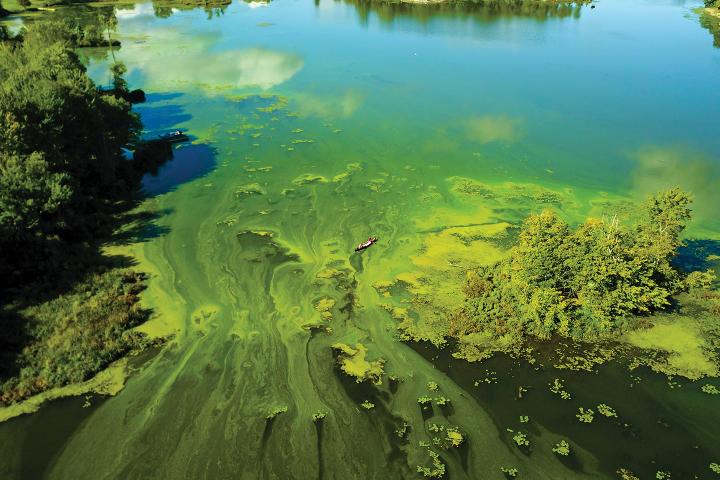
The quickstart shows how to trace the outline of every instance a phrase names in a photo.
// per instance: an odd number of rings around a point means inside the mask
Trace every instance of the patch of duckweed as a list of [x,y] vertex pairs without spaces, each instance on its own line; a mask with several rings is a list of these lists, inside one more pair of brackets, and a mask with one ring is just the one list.
[[464,441],[464,436],[457,427],[445,428],[446,440],[450,447],[457,448],[461,446]]
[[513,467],[501,467],[500,470],[506,477],[515,478],[517,477],[519,472],[517,468]]
[[638,476],[636,476],[633,472],[628,469],[624,468],[620,468],[616,472],[619,476],[621,480],[640,480]]
[[441,460],[439,454],[433,451],[428,447],[428,454],[430,458],[430,465],[426,466],[418,465],[416,469],[418,473],[422,474],[423,477],[428,478],[443,478],[446,472],[446,468],[445,464]]
[[288,411],[288,407],[285,405],[276,405],[269,410],[266,416],[266,419],[270,420],[275,418],[279,415],[286,413]]
[[530,447],[530,441],[527,436],[527,434],[521,431],[515,431],[507,427],[507,432],[513,434],[512,439],[518,447]]
[[597,409],[598,413],[606,417],[611,418],[617,418],[618,416],[615,410],[611,407],[606,404],[602,403],[598,405],[597,404]]
[[553,452],[559,455],[564,456],[568,456],[570,453],[570,444],[565,440],[560,440],[552,449]]
[[361,407],[367,410],[371,410],[371,409],[375,408],[375,404],[367,400],[365,400],[360,404],[361,406]]
[[439,388],[438,384],[435,382],[431,381],[427,383],[427,389],[430,391],[437,391]]
[[719,475],[720,475],[720,464],[714,462],[709,464],[709,469],[715,473]]
[[323,420],[327,415],[327,413],[320,410],[312,414],[312,421],[316,423],[317,423]]
[[564,388],[564,381],[558,378],[555,378],[552,383],[548,384],[551,392],[557,395],[564,400],[569,400],[572,398],[570,393],[567,392]]
[[588,408],[579,407],[578,412],[575,416],[580,422],[585,423],[592,423],[594,419],[594,413],[595,413],[592,409]]
[[720,389],[719,389],[715,386],[711,384],[705,384],[701,387],[701,391],[707,394],[712,395],[716,395],[720,394]]

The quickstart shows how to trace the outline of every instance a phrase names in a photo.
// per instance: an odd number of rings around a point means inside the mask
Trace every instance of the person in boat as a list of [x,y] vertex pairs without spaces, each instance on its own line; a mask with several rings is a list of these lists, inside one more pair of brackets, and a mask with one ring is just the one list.
[[355,249],[356,253],[370,247],[371,246],[378,241],[377,237],[369,237],[367,241],[364,242],[359,244]]

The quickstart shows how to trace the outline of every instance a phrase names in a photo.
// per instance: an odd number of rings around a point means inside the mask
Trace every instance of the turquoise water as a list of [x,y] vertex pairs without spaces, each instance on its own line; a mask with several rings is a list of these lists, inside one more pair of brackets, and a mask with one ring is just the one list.
[[[223,11],[174,10],[168,18],[156,17],[152,3],[117,8],[119,51],[87,55],[89,72],[100,85],[108,82],[112,55],[127,65],[129,86],[146,90],[149,101],[137,107],[149,136],[183,127],[194,141],[175,150],[175,159],[144,180],[148,201],[141,207],[159,214],[150,236],[131,249],[152,279],[143,300],[155,316],[143,329],[152,335],[173,335],[166,348],[131,376],[124,391],[85,410],[78,401],[60,401],[40,413],[0,425],[0,471],[10,478],[379,478],[414,478],[437,450],[450,478],[502,478],[500,467],[516,466],[524,478],[614,478],[617,468],[628,468],[647,479],[660,470],[673,472],[673,478],[711,478],[708,463],[720,460],[712,425],[720,425],[715,398],[699,392],[699,384],[680,380],[677,388],[661,375],[612,366],[584,375],[518,365],[505,358],[470,365],[398,340],[386,303],[407,308],[411,317],[425,322],[457,302],[464,268],[491,262],[504,254],[485,229],[464,244],[456,238],[468,229],[513,224],[550,203],[573,221],[677,183],[696,197],[695,218],[688,235],[705,240],[719,239],[720,137],[716,134],[720,89],[720,51],[693,11],[700,3],[603,0],[596,7],[380,6],[351,2],[277,1],[267,4],[235,2]],[[369,360],[386,359],[383,385],[357,384],[337,369],[331,344],[367,345]],[[459,427],[465,438],[462,448],[428,450],[436,425]],[[577,408],[609,402],[621,416],[585,425],[575,419]],[[434,381],[453,406],[422,411],[416,401]],[[458,177],[484,183],[492,198],[465,198],[453,189]],[[383,291],[382,284],[400,279],[436,310],[403,301],[409,292]],[[574,398],[566,402],[547,392],[547,382],[562,377]],[[527,431],[533,451],[517,449],[506,429]],[[573,456],[560,460],[550,450],[561,437],[571,441]],[[382,240],[360,256],[352,248],[371,234]],[[519,385],[533,387],[522,402],[515,399]],[[474,385],[494,371],[499,383]],[[313,413],[326,412],[324,421],[312,422]],[[364,399],[376,404],[370,411],[359,406]],[[410,427],[403,437],[395,433],[405,422]],[[519,415],[530,415],[530,423],[518,423]]]

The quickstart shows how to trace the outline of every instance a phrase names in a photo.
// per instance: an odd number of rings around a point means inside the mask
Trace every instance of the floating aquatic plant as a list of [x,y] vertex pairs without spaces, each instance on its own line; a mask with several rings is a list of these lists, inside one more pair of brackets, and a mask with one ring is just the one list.
[[556,377],[551,384],[548,384],[551,392],[559,396],[564,400],[569,400],[573,397],[564,389],[564,381]]
[[592,409],[588,408],[586,409],[582,407],[579,407],[578,411],[580,412],[576,414],[576,416],[580,422],[587,423],[592,423],[594,418],[594,412]]
[[633,472],[629,470],[624,468],[619,468],[616,472],[619,476],[621,480],[640,480]]
[[395,429],[395,434],[400,438],[405,438],[405,435],[406,437],[408,431],[409,425],[407,422],[403,421],[403,422],[399,427]]
[[519,473],[517,468],[511,467],[501,467],[500,469],[502,473],[508,476],[513,478],[517,477],[518,473]]
[[444,464],[440,459],[440,455],[433,451],[428,449],[428,453],[431,459],[431,467],[423,466],[417,466],[417,472],[421,474],[427,478],[442,478],[445,474],[446,468]]
[[437,391],[438,389],[439,388],[437,383],[432,381],[431,381],[427,383],[427,389],[431,391]]
[[553,452],[559,455],[566,456],[570,455],[570,444],[565,440],[560,440],[552,449]]
[[671,475],[669,472],[661,471],[657,471],[655,477],[658,480],[667,480],[671,479]]
[[443,406],[448,405],[451,401],[450,399],[446,397],[440,396],[441,397],[437,397],[434,399],[436,404],[439,406]]
[[714,463],[710,463],[709,467],[711,471],[712,471],[717,474],[720,474],[720,464],[713,462]]
[[524,432],[520,431],[516,432],[508,427],[506,430],[510,433],[514,434],[512,438],[515,443],[520,447],[530,447],[530,442],[527,436]]
[[529,421],[529,416],[525,415],[520,415],[519,419],[520,423],[528,423]]
[[287,412],[289,407],[285,406],[276,406],[271,408],[266,416],[266,419],[270,420],[275,418],[279,415]]
[[618,416],[615,410],[611,407],[606,404],[602,403],[598,405],[597,404],[597,409],[600,414],[606,417],[612,418],[611,417],[617,418]]
[[317,422],[321,421],[326,417],[326,413],[322,411],[319,410],[312,415],[312,420],[317,423]]
[[370,410],[374,408],[375,406],[375,404],[367,400],[364,400],[360,405],[364,408],[368,410]]
[[446,439],[450,444],[450,446],[454,447],[458,447],[464,442],[464,437],[457,427],[449,428],[445,429],[446,435]]
[[424,406],[428,405],[432,402],[432,398],[427,396],[422,396],[417,399],[419,404]]
[[701,387],[702,392],[712,395],[716,395],[720,394],[720,389],[719,389],[715,386],[711,384],[706,384]]

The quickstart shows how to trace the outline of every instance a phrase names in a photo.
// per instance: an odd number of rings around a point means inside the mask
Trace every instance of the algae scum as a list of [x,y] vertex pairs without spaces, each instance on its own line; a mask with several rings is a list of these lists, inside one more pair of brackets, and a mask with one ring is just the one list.
[[[717,263],[720,218],[716,188],[720,179],[720,138],[716,133],[720,55],[687,4],[607,1],[595,8],[452,8],[281,0],[270,4],[236,3],[223,10],[183,8],[156,16],[152,3],[118,6],[120,49],[113,54],[127,65],[129,86],[147,90],[149,102],[137,107],[149,135],[185,127],[194,141],[175,150],[175,158],[144,182],[148,197],[141,208],[157,215],[145,238],[128,248],[152,279],[143,299],[154,315],[140,330],[171,339],[156,355],[132,360],[126,387],[115,396],[67,398],[0,425],[0,475],[16,479],[333,478],[590,478],[717,478],[710,465],[720,463],[717,379],[670,377],[618,362],[586,363],[587,352],[565,351],[565,362],[513,360],[501,354],[478,364],[452,358],[452,346],[439,350],[442,315],[462,301],[460,287],[467,269],[504,258],[525,215],[550,207],[572,222],[629,208],[647,193],[677,184],[694,194],[696,209],[688,235],[706,246],[701,262]],[[635,344],[659,345],[694,377],[717,374],[711,359],[713,346],[685,331],[677,337],[677,342],[642,336]],[[100,84],[108,81],[109,54],[100,53],[89,58],[89,71]],[[356,244],[373,234],[381,240],[362,254],[352,253]],[[567,365],[586,366],[588,371],[568,370]]]

